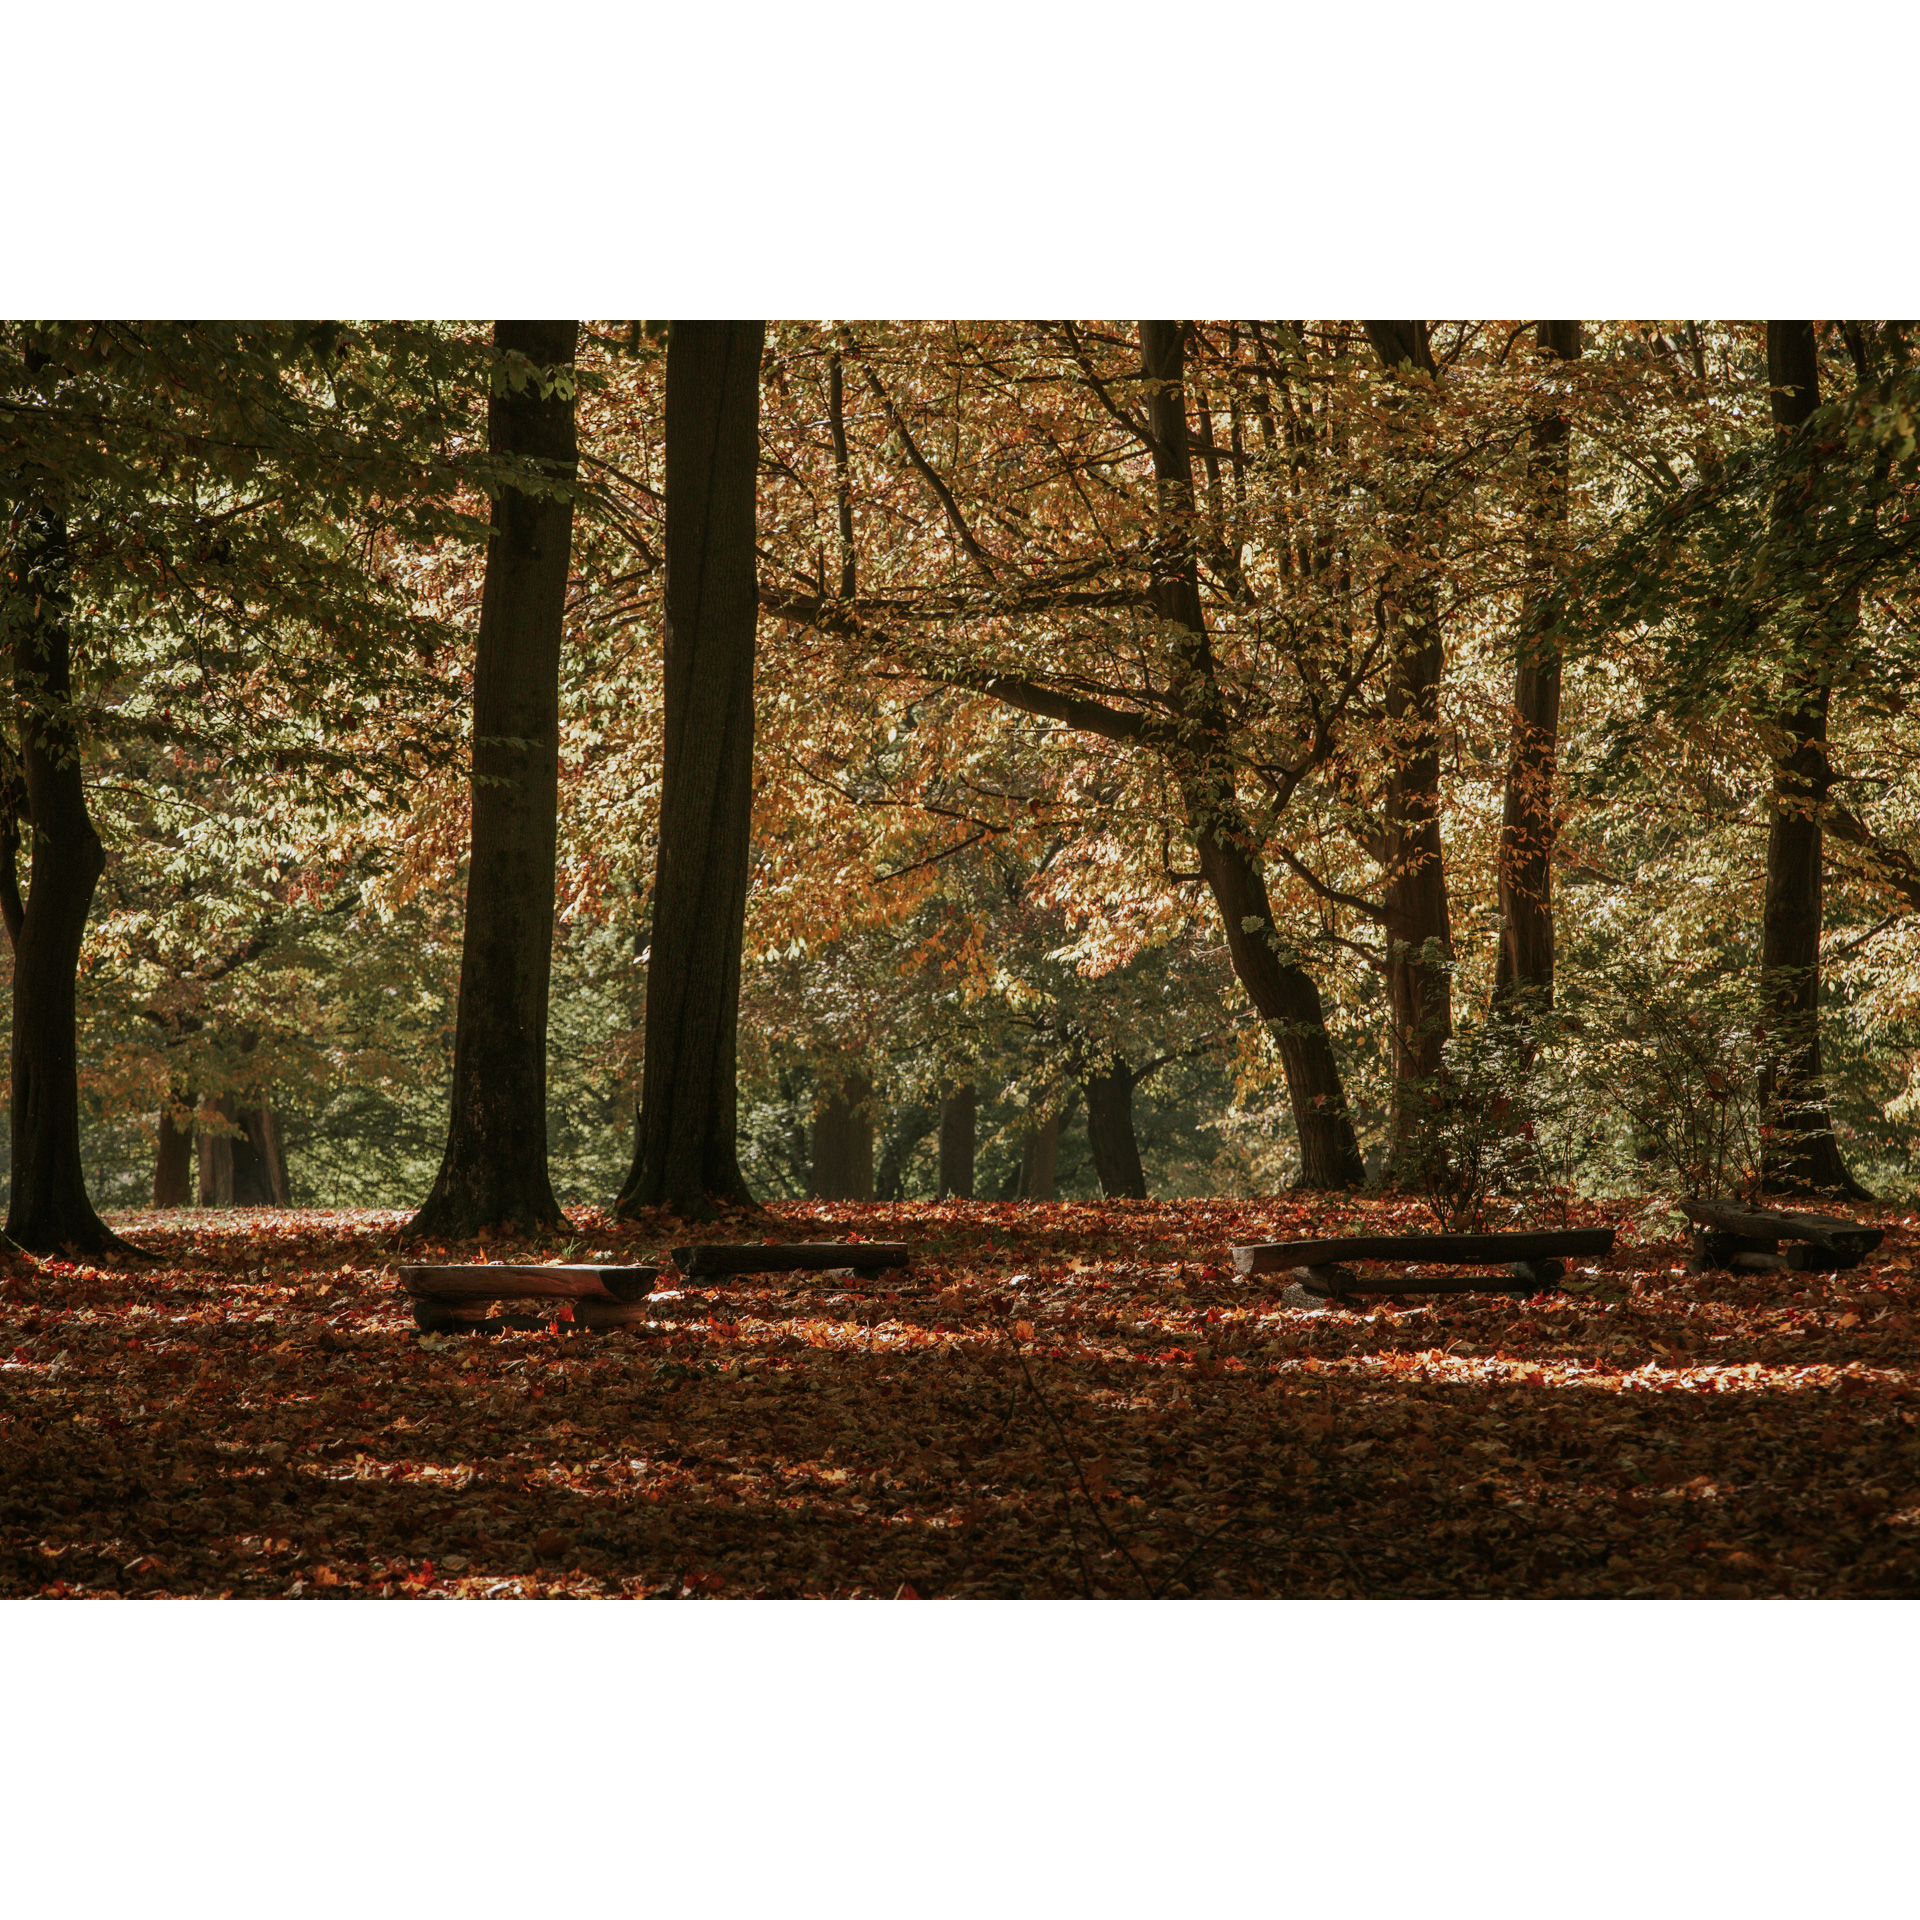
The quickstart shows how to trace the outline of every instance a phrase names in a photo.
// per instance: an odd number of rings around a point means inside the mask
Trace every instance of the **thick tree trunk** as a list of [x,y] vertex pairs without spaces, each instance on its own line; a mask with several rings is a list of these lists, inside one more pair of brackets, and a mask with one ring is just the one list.
[[819,1199],[869,1201],[874,1198],[872,1078],[860,1069],[847,1069],[827,1080],[827,1098],[816,1112],[814,1124],[812,1197]]
[[[464,1237],[495,1226],[540,1232],[564,1225],[547,1167],[546,1044],[554,905],[560,652],[571,551],[572,499],[509,488],[494,501],[475,666],[471,841],[448,1143],[435,1187],[407,1230],[414,1235]],[[489,405],[489,446],[494,452],[536,459],[562,488],[572,485],[578,455],[571,379],[579,325],[573,321],[501,321],[495,326],[495,348],[524,356],[534,372],[510,391],[501,375]]]
[[1215,900],[1237,976],[1276,1040],[1286,1075],[1301,1160],[1296,1186],[1309,1190],[1360,1186],[1366,1177],[1316,986],[1302,967],[1282,954],[1249,825],[1238,802],[1200,597],[1193,549],[1191,464],[1184,396],[1184,325],[1173,321],[1141,321],[1142,369],[1149,388],[1148,409],[1162,523],[1154,554],[1154,593],[1162,617],[1181,638],[1172,684],[1185,707],[1193,745],[1176,767],[1188,824],[1195,840],[1201,872]]
[[80,1152],[76,1022],[77,968],[92,898],[106,859],[86,806],[77,729],[71,714],[70,564],[67,523],[58,506],[42,504],[27,515],[15,552],[12,667],[20,733],[19,761],[32,842],[29,885],[23,902],[19,896],[11,840],[7,848],[6,923],[14,946],[11,1064],[11,1200],[5,1233],[15,1244],[33,1253],[130,1251],[99,1219],[88,1197]]
[[[193,1117],[197,1101],[192,1088],[177,1085],[170,1089],[171,1098],[159,1109],[152,1205],[157,1209],[184,1208],[192,1205],[195,1139]],[[187,1115],[184,1127],[175,1123],[178,1111]]]
[[[1550,407],[1538,412],[1531,426],[1527,571],[1514,678],[1514,732],[1506,781],[1498,871],[1501,929],[1495,976],[1495,1000],[1518,993],[1544,1009],[1553,1004],[1555,950],[1552,893],[1552,857],[1556,831],[1555,782],[1563,655],[1558,636],[1546,629],[1541,611],[1567,555],[1570,524],[1570,424],[1565,413]],[[1579,321],[1540,321],[1537,330],[1541,355],[1563,362],[1578,360],[1583,346]]]
[[737,1162],[736,1060],[741,953],[748,876],[753,744],[753,671],[757,605],[755,518],[759,385],[765,322],[673,322],[669,337],[665,427],[666,503],[665,738],[659,840],[648,977],[643,1090],[633,1165],[615,1212],[662,1205],[688,1217],[706,1217],[716,1202],[752,1204]]
[[[1845,1166],[1832,1126],[1822,1068],[1819,1023],[1819,950],[1823,924],[1823,832],[1818,812],[1832,785],[1826,748],[1831,666],[1818,658],[1789,677],[1785,710],[1776,718],[1789,746],[1774,768],[1762,935],[1761,991],[1772,1058],[1763,1069],[1759,1088],[1765,1124],[1771,1129],[1762,1169],[1763,1186],[1778,1193],[1837,1192],[1869,1197]],[[1799,431],[1818,406],[1817,338],[1811,321],[1768,322],[1768,357],[1774,426],[1782,440]],[[1799,509],[1784,497],[1775,508],[1783,516]]]
[[[1416,565],[1401,565],[1385,586],[1378,614],[1388,628],[1386,709],[1392,753],[1386,792],[1383,899],[1392,1059],[1396,1093],[1396,1149],[1404,1144],[1413,1106],[1406,1094],[1412,1084],[1433,1079],[1442,1071],[1444,1045],[1451,1033],[1451,940],[1449,904],[1440,831],[1439,694],[1444,671],[1443,638],[1432,577]],[[1384,367],[1435,372],[1426,321],[1362,323]],[[1397,546],[1417,542],[1427,535],[1414,510],[1397,510],[1389,535]]]
[[285,1158],[276,1120],[269,1103],[263,1101],[233,1114],[241,1132],[227,1143],[231,1151],[232,1205],[243,1207],[284,1207],[290,1204]]
[[947,1088],[942,1101],[939,1148],[938,1198],[974,1199],[977,1132],[977,1091],[973,1081]]
[[1109,1198],[1146,1199],[1147,1187],[1134,1126],[1133,1099],[1136,1077],[1125,1059],[1117,1055],[1102,1071],[1087,1075],[1082,1083],[1086,1099],[1089,1145],[1103,1194]]
[[1028,1135],[1022,1147],[1020,1186],[1021,1198],[1032,1201],[1052,1201],[1055,1197],[1055,1180],[1059,1139],[1063,1117],[1061,1111],[1054,1111],[1034,1133]]
[[[234,1204],[234,1157],[232,1136],[202,1128],[198,1136],[199,1206],[227,1208]],[[209,1111],[221,1120],[232,1121],[236,1114],[232,1095],[221,1095],[210,1104]]]

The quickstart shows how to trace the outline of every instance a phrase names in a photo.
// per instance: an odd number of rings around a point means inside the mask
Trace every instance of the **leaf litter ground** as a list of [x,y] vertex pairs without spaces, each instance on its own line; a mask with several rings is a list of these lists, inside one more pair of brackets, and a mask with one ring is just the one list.
[[[1281,1304],[1282,1276],[1236,1277],[1229,1242],[1419,1228],[1404,1202],[780,1205],[703,1230],[710,1239],[905,1238],[916,1251],[907,1274],[771,1276],[689,1287],[667,1272],[647,1330],[422,1336],[396,1283],[401,1259],[563,1258],[552,1244],[395,1250],[402,1213],[243,1212],[118,1215],[153,1261],[11,1261],[0,1281],[0,1596],[1355,1596],[1904,1596],[1920,1592],[1920,1446],[1913,1218],[1880,1212],[1887,1239],[1865,1267],[1846,1273],[1688,1274],[1668,1217],[1628,1215],[1612,1258],[1570,1272],[1572,1291],[1523,1303],[1491,1294],[1306,1313]],[[686,1228],[661,1216],[623,1225],[581,1209],[569,1257],[663,1262]]]

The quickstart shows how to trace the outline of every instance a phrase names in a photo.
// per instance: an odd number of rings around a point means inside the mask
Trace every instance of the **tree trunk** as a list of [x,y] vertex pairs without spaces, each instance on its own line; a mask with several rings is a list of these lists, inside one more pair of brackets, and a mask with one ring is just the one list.
[[[1444,646],[1433,579],[1424,569],[1404,564],[1392,570],[1377,611],[1388,629],[1386,712],[1392,744],[1385,808],[1383,915],[1396,1115],[1395,1149],[1403,1147],[1414,1106],[1407,1096],[1411,1084],[1434,1079],[1442,1070],[1444,1045],[1451,1033],[1450,914],[1440,830],[1439,694],[1444,670]],[[1392,371],[1435,372],[1426,321],[1362,323],[1383,365]],[[1394,511],[1389,537],[1397,548],[1419,541],[1425,532],[1412,508]]]
[[[1531,427],[1527,572],[1514,679],[1514,732],[1506,781],[1498,870],[1501,929],[1495,976],[1495,1001],[1519,992],[1543,1009],[1552,1007],[1555,957],[1551,864],[1556,832],[1555,779],[1563,652],[1557,635],[1545,629],[1541,610],[1567,557],[1570,526],[1570,424],[1565,413],[1550,407],[1537,412]],[[1540,321],[1537,330],[1541,354],[1562,362],[1578,360],[1583,345],[1578,321]]]
[[284,1142],[277,1115],[269,1102],[263,1102],[247,1116],[246,1123],[256,1154],[265,1173],[269,1204],[282,1209],[293,1206],[289,1173]]
[[665,736],[659,838],[649,961],[642,1097],[633,1165],[614,1210],[623,1217],[642,1207],[666,1206],[687,1217],[707,1217],[717,1202],[752,1204],[737,1162],[736,1060],[741,953],[748,876],[753,750],[753,673],[757,602],[755,516],[760,361],[765,322],[673,322],[669,338],[665,427],[666,501]]
[[234,1118],[242,1131],[229,1144],[231,1151],[232,1204],[243,1207],[284,1207],[290,1204],[285,1160],[276,1120],[269,1103],[263,1101],[235,1113]]
[[1116,1055],[1103,1071],[1087,1075],[1082,1082],[1086,1098],[1089,1143],[1097,1175],[1106,1198],[1146,1199],[1147,1187],[1134,1126],[1133,1099],[1136,1078],[1126,1060]]
[[89,1200],[80,1153],[76,1015],[77,969],[90,905],[106,859],[85,802],[78,731],[71,714],[70,553],[67,521],[59,505],[42,502],[24,516],[16,549],[12,670],[18,711],[20,770],[32,842],[29,885],[24,901],[19,898],[11,840],[7,848],[6,924],[14,947],[11,1061],[11,1199],[5,1234],[19,1247],[38,1253],[131,1251],[99,1218]]
[[1058,1145],[1063,1116],[1060,1111],[1055,1111],[1023,1142],[1020,1181],[1021,1198],[1031,1201],[1052,1201],[1055,1196],[1055,1179]]
[[[1869,1198],[1845,1166],[1832,1126],[1822,1068],[1819,1025],[1819,948],[1823,925],[1823,833],[1819,812],[1832,782],[1826,749],[1831,663],[1820,657],[1789,673],[1785,708],[1776,721],[1789,746],[1774,768],[1762,935],[1761,992],[1772,1058],[1762,1070],[1759,1092],[1766,1125],[1771,1129],[1763,1157],[1763,1186],[1778,1193],[1838,1192]],[[1817,338],[1811,321],[1768,322],[1768,358],[1773,424],[1782,441],[1799,431],[1818,406]],[[1800,509],[1784,496],[1774,510],[1783,517]]]
[[1301,1159],[1296,1187],[1331,1190],[1364,1184],[1365,1172],[1315,984],[1302,967],[1282,954],[1249,823],[1239,805],[1199,592],[1192,537],[1193,501],[1183,379],[1185,327],[1177,321],[1141,321],[1142,374],[1151,384],[1147,405],[1163,529],[1154,547],[1154,592],[1162,618],[1182,637],[1172,683],[1184,706],[1194,745],[1175,766],[1189,828],[1195,839],[1201,872],[1217,904],[1236,974],[1275,1039],[1283,1062]]
[[948,1088],[943,1098],[940,1124],[938,1198],[974,1199],[977,1132],[977,1089],[971,1081]]
[[[152,1205],[157,1209],[186,1208],[192,1204],[195,1094],[191,1088],[175,1085],[159,1111]],[[187,1120],[184,1127],[176,1123],[175,1114],[184,1111]]]
[[863,1070],[849,1069],[828,1080],[827,1098],[817,1111],[814,1122],[812,1198],[829,1200],[871,1201],[874,1196],[872,1102],[872,1080]]
[[[216,1207],[229,1208],[234,1204],[234,1158],[232,1137],[225,1133],[216,1133],[202,1128],[198,1140],[199,1205],[204,1208]],[[211,1103],[209,1111],[221,1120],[232,1121],[236,1112],[232,1095],[226,1093]]]
[[[471,843],[448,1140],[439,1178],[407,1232],[455,1239],[497,1226],[539,1232],[564,1225],[547,1167],[546,1042],[554,906],[560,653],[571,548],[572,499],[507,488],[493,505],[475,668]],[[562,489],[572,486],[577,456],[572,377],[579,325],[573,321],[500,321],[493,335],[499,352],[522,354],[532,369],[499,373],[488,410],[491,451],[534,459]]]

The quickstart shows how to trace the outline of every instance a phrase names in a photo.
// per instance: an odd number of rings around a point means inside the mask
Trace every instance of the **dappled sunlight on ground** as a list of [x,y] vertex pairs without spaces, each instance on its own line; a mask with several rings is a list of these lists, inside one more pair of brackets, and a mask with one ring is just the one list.
[[[570,1243],[395,1250],[402,1213],[188,1212],[115,1215],[153,1262],[11,1262],[0,1279],[0,1593],[233,1595],[1896,1595],[1920,1592],[1920,1446],[1912,1218],[1881,1211],[1887,1240],[1865,1267],[1847,1273],[1685,1274],[1673,1220],[1580,1207],[1571,1224],[1623,1221],[1614,1256],[1573,1268],[1568,1292],[1525,1303],[1490,1294],[1308,1313],[1280,1304],[1284,1276],[1236,1277],[1230,1241],[1421,1227],[1407,1204],[1343,1199],[1296,1202],[785,1204],[702,1229],[576,1210]],[[904,1238],[916,1251],[906,1274],[769,1276],[688,1287],[668,1272],[646,1330],[421,1336],[396,1281],[401,1258],[656,1259],[688,1239]]]

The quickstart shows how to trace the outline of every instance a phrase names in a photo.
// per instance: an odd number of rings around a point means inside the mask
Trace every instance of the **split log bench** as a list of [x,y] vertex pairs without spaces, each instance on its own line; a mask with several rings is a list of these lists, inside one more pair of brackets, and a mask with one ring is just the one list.
[[1855,1267],[1884,1239],[1884,1229],[1831,1216],[1751,1207],[1731,1199],[1678,1202],[1678,1209],[1692,1224],[1695,1269],[1734,1268],[1762,1271],[1774,1270],[1833,1271]]
[[[1501,1291],[1526,1297],[1553,1287],[1564,1277],[1566,1257],[1607,1255],[1612,1249],[1616,1229],[1606,1228],[1465,1234],[1420,1234],[1369,1236],[1232,1246],[1233,1267],[1243,1275],[1290,1272],[1291,1282],[1282,1295],[1288,1305],[1322,1307],[1352,1294],[1435,1294]],[[1387,1261],[1462,1267],[1506,1266],[1505,1282],[1475,1275],[1403,1275],[1361,1278],[1348,1262]]]
[[735,1243],[675,1247],[671,1250],[674,1263],[687,1279],[796,1271],[825,1271],[841,1269],[864,1271],[904,1268],[909,1264],[910,1249],[906,1243],[861,1242],[851,1243],[810,1242],[775,1244]]
[[531,1329],[547,1324],[553,1316],[513,1313],[490,1318],[486,1307],[494,1301],[540,1299],[571,1304],[575,1323],[597,1330],[644,1324],[651,1313],[646,1301],[660,1270],[651,1266],[488,1264],[401,1266],[401,1283],[412,1300],[416,1323],[427,1332],[491,1332],[506,1329]]

